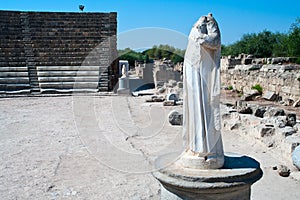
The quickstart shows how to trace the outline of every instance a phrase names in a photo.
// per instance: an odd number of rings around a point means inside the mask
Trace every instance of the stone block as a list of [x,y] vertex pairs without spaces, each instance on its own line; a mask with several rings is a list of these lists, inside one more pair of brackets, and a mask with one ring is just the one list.
[[170,112],[168,117],[169,121],[170,124],[173,125],[182,126],[183,122],[183,114],[175,110]]
[[287,166],[283,165],[280,165],[278,168],[278,174],[283,177],[288,177],[290,174],[290,170]]
[[264,99],[271,101],[275,101],[278,97],[278,96],[275,92],[269,91],[265,92],[264,92],[262,96]]
[[286,119],[287,123],[286,121],[286,126],[291,126],[292,128],[295,124],[296,126],[296,114],[294,113],[289,113],[288,115],[287,113]]
[[258,127],[257,125],[257,130],[260,137],[262,137],[273,136],[275,133],[275,128],[273,126],[269,125],[259,125]]
[[264,117],[270,117],[279,116],[283,116],[285,115],[285,111],[283,109],[270,107],[271,108],[268,108],[264,114]]
[[175,102],[179,100],[178,95],[174,93],[169,93],[168,95],[167,93],[166,100],[169,101],[174,101]]
[[264,114],[266,111],[266,107],[258,107],[254,112],[254,116],[258,117],[263,118]]
[[300,99],[299,99],[295,101],[293,105],[293,107],[300,107]]
[[284,137],[290,136],[296,133],[296,130],[291,127],[285,126],[287,127],[281,128],[278,130],[280,134]]
[[163,106],[175,106],[176,105],[174,100],[167,100],[163,102]]

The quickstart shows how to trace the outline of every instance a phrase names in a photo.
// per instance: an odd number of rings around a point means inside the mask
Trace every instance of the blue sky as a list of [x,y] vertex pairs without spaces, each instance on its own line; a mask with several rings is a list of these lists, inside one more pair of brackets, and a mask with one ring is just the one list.
[[[175,35],[180,34],[187,37],[192,26],[200,16],[212,12],[219,24],[221,31],[223,44],[230,44],[240,39],[243,34],[248,33],[256,33],[265,30],[269,30],[273,32],[287,32],[290,26],[300,15],[300,1],[296,0],[287,0],[283,1],[271,0],[181,0],[153,0],[149,1],[141,0],[47,0],[10,0],[1,2],[0,9],[4,10],[49,11],[79,12],[78,5],[82,4],[85,5],[85,12],[107,12],[114,11],[118,12],[118,35],[132,34],[133,30],[150,27],[154,27],[166,29],[170,32],[174,31]],[[173,45],[184,49],[184,41],[182,45]]]

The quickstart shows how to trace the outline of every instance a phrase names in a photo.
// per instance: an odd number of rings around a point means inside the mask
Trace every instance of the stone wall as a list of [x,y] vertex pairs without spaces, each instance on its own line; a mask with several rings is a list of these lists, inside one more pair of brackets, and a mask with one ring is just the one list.
[[231,86],[235,89],[241,91],[245,93],[250,90],[253,85],[259,84],[263,89],[263,93],[268,92],[266,91],[274,92],[279,95],[282,99],[290,99],[294,101],[298,100],[300,97],[300,66],[295,64],[287,64],[283,65],[275,64],[268,64],[264,65],[258,64],[251,64],[249,65],[236,65],[232,68],[226,68],[222,70],[221,75],[221,79],[222,85],[226,87]]
[[[79,67],[82,66],[93,66],[94,76],[89,80],[93,79],[92,84],[82,84],[87,86],[79,88],[91,89],[91,88],[102,91],[110,91],[116,82],[118,69],[115,60],[117,58],[116,41],[116,35],[117,23],[116,19],[117,13],[113,12],[109,13],[93,13],[37,12],[0,11],[0,24],[1,28],[0,37],[0,89],[2,92],[22,90],[40,91],[42,85],[52,85],[52,89],[60,89],[64,89],[63,85],[69,85],[66,89],[73,88],[69,86],[75,81],[69,78],[71,76],[75,77]],[[44,71],[48,71],[47,79],[39,77],[39,74],[45,74]],[[83,76],[80,77],[81,82],[90,82]],[[88,72],[92,69],[81,67],[81,70],[87,69]],[[67,66],[66,71],[59,66]],[[73,73],[67,73],[72,70],[74,75],[67,75]],[[39,73],[39,69],[43,69],[43,73]],[[41,80],[49,80],[46,82],[41,82]],[[51,77],[57,77],[52,80]],[[60,85],[58,88],[54,85]],[[27,71],[28,75],[24,76]],[[67,79],[62,78],[67,76]]]

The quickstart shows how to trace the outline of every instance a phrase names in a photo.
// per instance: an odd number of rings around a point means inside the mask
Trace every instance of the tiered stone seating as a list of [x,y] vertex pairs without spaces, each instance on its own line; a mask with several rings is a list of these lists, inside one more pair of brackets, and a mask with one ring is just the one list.
[[[17,84],[21,84],[20,81],[12,82],[12,80],[17,80],[18,76],[22,77],[23,84],[27,76],[27,82],[31,87],[31,91],[35,88],[40,87],[41,91],[56,91],[71,90],[75,86],[77,89],[97,91],[95,90],[107,91],[111,89],[110,80],[116,68],[112,63],[117,54],[116,49],[116,13],[79,13],[47,12],[22,12],[0,11],[0,26],[3,27],[0,33],[0,67],[7,67],[4,72],[0,70],[1,79],[0,84],[1,89],[6,90],[8,83]],[[21,71],[13,73],[9,71],[9,67],[23,67]],[[27,74],[25,74],[27,66]],[[29,85],[26,85],[27,90]],[[4,78],[10,78],[9,80]]]
[[98,91],[99,73],[99,66],[38,66],[37,69],[38,78],[40,87],[42,92],[65,92],[94,91],[92,92]]
[[1,29],[0,34],[0,93],[7,93],[30,92],[30,87],[28,73],[28,69],[26,66],[26,61],[24,49],[22,32],[22,28],[20,20],[19,12],[10,12],[2,11],[0,14],[0,25]]
[[25,92],[28,93],[30,92],[30,88],[28,72],[28,68],[26,67],[0,67],[0,94],[4,94]]

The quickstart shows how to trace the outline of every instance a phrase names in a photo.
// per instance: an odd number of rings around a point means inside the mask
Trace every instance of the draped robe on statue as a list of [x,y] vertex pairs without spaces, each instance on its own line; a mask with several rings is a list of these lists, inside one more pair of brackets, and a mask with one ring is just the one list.
[[220,93],[220,59],[221,49],[220,32],[216,22],[212,15],[202,16],[193,27],[190,33],[187,49],[185,54],[183,80],[184,82],[184,104],[183,109],[184,115],[183,122],[184,134],[187,150],[188,151],[195,156],[202,158],[204,165],[208,165],[203,168],[221,168],[224,162],[224,156],[221,136],[220,107],[219,103]]

